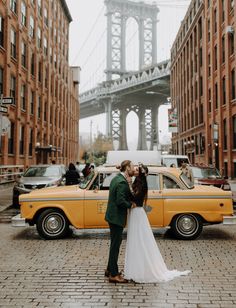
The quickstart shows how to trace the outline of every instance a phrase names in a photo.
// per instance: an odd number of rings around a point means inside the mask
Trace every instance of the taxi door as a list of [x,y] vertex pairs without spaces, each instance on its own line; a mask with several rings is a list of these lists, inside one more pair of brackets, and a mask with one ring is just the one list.
[[117,173],[113,174],[98,174],[97,178],[93,182],[89,189],[85,190],[84,205],[84,224],[85,228],[104,228],[109,226],[105,220],[105,215],[108,201],[109,189],[109,185],[111,180]]
[[158,174],[149,174],[147,178],[148,186],[148,197],[146,210],[149,221],[152,227],[162,227],[164,222],[163,211],[164,211],[163,206],[164,202],[163,201],[162,192],[160,189],[160,175]]

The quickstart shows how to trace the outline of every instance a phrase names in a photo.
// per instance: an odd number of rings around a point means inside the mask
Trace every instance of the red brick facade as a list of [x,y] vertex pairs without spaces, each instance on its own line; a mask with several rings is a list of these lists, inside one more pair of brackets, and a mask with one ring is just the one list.
[[192,163],[203,163],[216,165],[224,174],[232,178],[236,178],[236,80],[235,39],[236,9],[234,1],[229,0],[211,1],[192,0],[171,50],[172,67],[171,72],[171,94],[173,106],[178,112],[178,133],[173,134],[172,144],[174,153],[188,154]]
[[73,75],[74,69],[69,67],[68,60],[69,25],[71,18],[68,8],[64,0],[1,0],[0,5],[0,93],[5,97],[14,97],[14,104],[8,107],[8,113],[4,118],[1,131],[0,165],[28,165],[36,163],[47,163],[53,160],[59,163],[67,163],[78,159],[78,125],[79,117],[78,84]]

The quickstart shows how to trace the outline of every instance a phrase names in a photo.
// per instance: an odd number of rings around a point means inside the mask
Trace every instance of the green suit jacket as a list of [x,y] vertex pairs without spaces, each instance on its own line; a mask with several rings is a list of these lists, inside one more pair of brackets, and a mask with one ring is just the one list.
[[109,223],[110,223],[124,227],[126,225],[127,213],[127,209],[132,207],[131,206],[132,194],[130,190],[129,186],[126,180],[123,175],[119,173],[119,174],[112,179],[109,189],[109,195],[107,208],[105,216],[105,220]]

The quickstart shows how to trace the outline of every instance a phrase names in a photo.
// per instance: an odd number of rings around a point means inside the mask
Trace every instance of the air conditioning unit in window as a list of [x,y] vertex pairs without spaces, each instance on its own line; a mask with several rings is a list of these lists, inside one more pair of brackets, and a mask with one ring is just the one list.
[[233,34],[234,34],[234,27],[232,26],[227,26],[226,29],[226,33]]

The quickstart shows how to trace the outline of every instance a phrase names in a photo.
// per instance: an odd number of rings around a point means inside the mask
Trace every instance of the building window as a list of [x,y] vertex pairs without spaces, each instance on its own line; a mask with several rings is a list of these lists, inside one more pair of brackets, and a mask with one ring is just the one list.
[[222,63],[226,62],[225,61],[225,38],[223,35],[222,40]]
[[209,87],[208,92],[208,112],[211,112],[211,90]]
[[33,52],[31,55],[31,74],[34,75],[35,73],[35,62],[34,64],[35,60],[35,57]]
[[214,48],[214,70],[217,70],[217,59],[218,61],[217,56],[217,44]]
[[21,62],[22,66],[26,68],[27,67],[26,58],[27,48],[26,43],[22,41],[21,46]]
[[26,12],[27,8],[26,10],[26,5],[24,1],[22,1],[21,4],[21,21],[22,25],[26,26],[27,19],[26,18]]
[[227,123],[225,118],[223,121],[223,149],[226,150],[227,150]]
[[13,12],[16,14],[17,14],[17,0],[10,0],[10,8],[12,11]]
[[29,156],[32,156],[33,144],[33,130],[34,129],[30,128],[29,133]]
[[210,19],[208,19],[208,42],[209,42],[211,37],[210,28]]
[[203,109],[203,105],[201,102],[200,106],[199,110],[200,108],[199,117],[199,123],[203,123],[204,121],[203,117],[204,119]]
[[39,49],[41,46],[42,41],[41,34],[41,30],[42,29],[38,28],[37,35],[37,44]]
[[201,97],[203,94],[203,79],[201,75],[199,83],[199,91]]
[[42,80],[42,63],[43,62],[39,61],[38,66],[38,81],[41,82]]
[[0,46],[4,47],[4,19],[0,14]]
[[208,77],[212,76],[211,75],[211,57],[209,53],[208,55]]
[[215,87],[215,109],[218,109],[218,85],[216,82]]
[[232,122],[233,126],[233,149],[236,149],[236,115],[234,115],[232,119],[233,123]]
[[228,177],[228,162],[224,162],[224,176]]
[[30,17],[30,23],[29,32],[29,36],[32,38],[34,38],[34,19],[32,15]]
[[44,121],[47,121],[47,102],[45,102],[44,105]]
[[44,84],[45,88],[48,88],[48,67],[46,67],[45,72],[45,76],[44,74],[45,80]]
[[11,122],[9,135],[8,136],[8,153],[10,154],[14,154],[14,130],[15,126],[13,122]]
[[222,82],[222,102],[224,106],[226,103],[226,81],[225,77],[223,77]]
[[0,95],[3,95],[3,80],[4,72],[3,68],[0,67]]
[[198,22],[198,26],[199,36],[200,41],[202,38],[202,18],[200,18]]
[[41,116],[41,98],[42,97],[38,96],[38,105],[37,116],[39,120]]
[[38,6],[38,13],[41,17],[42,15],[42,7],[41,0],[37,0]]
[[233,163],[234,167],[234,174],[233,176],[235,179],[236,175],[236,162]]
[[202,55],[202,47],[200,47],[199,52],[199,64],[201,68],[203,63],[202,58],[203,60]]
[[217,30],[217,11],[215,8],[214,13],[214,31],[216,34]]
[[24,141],[25,137],[24,135],[25,131],[24,126],[20,126],[20,131],[19,146],[19,154],[22,155],[24,154]]
[[234,68],[231,72],[231,98],[233,101],[236,97],[235,84],[235,70]]
[[11,28],[11,56],[14,58],[16,58],[16,33],[13,28],[12,30]]
[[10,79],[10,97],[14,98],[14,102],[15,101],[16,95],[16,78],[13,76],[11,76]]
[[34,101],[35,95],[34,91],[31,90],[30,106],[30,113],[33,114],[34,114]]
[[26,85],[24,84],[22,85],[21,86],[21,108],[22,110],[26,110]]
[[234,0],[230,0],[230,9],[232,10],[234,7]]
[[44,22],[47,27],[48,25],[48,11],[46,7],[44,9]]
[[234,33],[230,33],[229,40],[230,48],[229,52],[230,50],[230,54],[231,56],[234,52]]
[[44,55],[47,56],[48,52],[48,42],[46,37],[44,37]]
[[221,0],[222,10],[222,24],[225,20],[225,0]]

